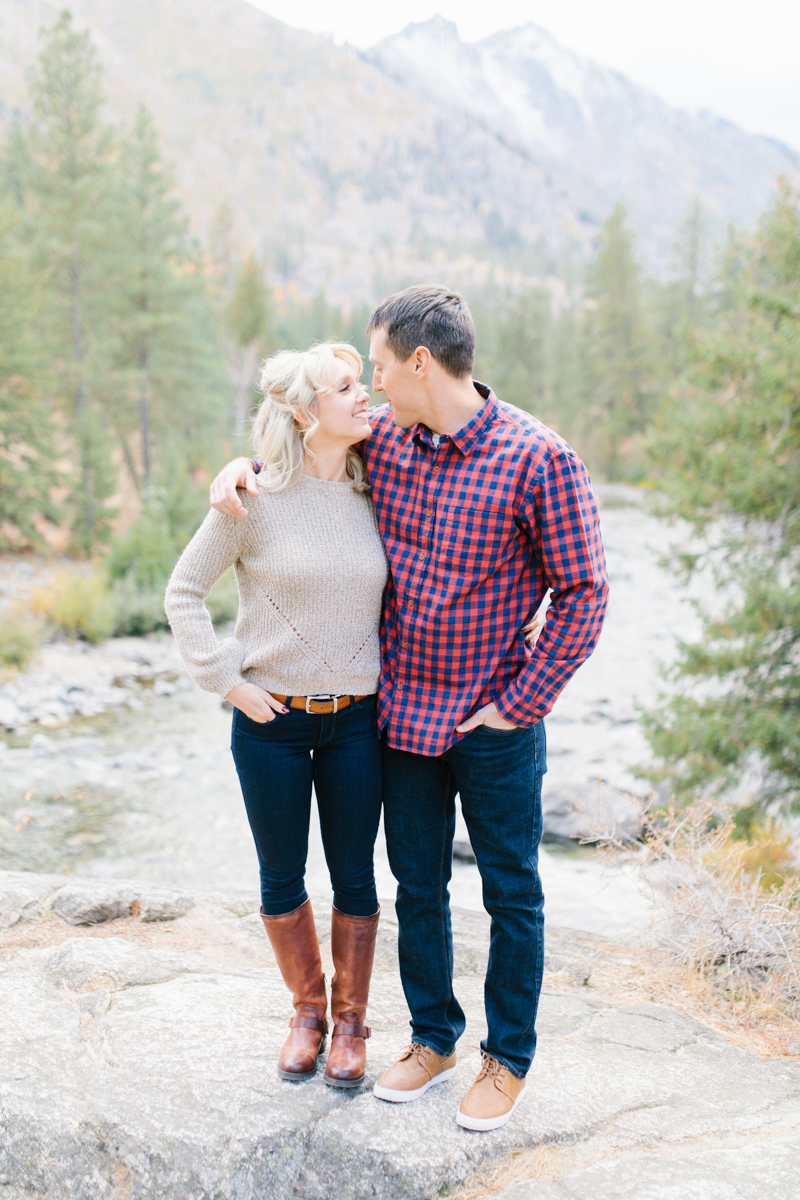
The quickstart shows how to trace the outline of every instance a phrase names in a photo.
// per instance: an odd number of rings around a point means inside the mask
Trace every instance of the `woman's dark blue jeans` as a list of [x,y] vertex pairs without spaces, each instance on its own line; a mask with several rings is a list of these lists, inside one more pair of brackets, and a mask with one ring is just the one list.
[[293,911],[307,900],[304,880],[308,846],[312,785],[316,793],[322,838],[336,909],[354,916],[374,915],[378,907],[372,856],[381,813],[381,757],[376,718],[376,696],[369,696],[335,714],[319,715],[293,709],[264,724],[253,721],[239,710],[234,710],[231,747],[258,855],[263,913],[274,916]]

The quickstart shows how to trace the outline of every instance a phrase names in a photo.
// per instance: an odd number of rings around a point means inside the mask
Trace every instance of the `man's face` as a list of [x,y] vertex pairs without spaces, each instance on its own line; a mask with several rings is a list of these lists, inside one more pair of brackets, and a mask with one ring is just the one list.
[[369,357],[374,366],[373,381],[373,391],[377,393],[383,392],[392,410],[395,423],[403,429],[426,420],[425,390],[415,371],[415,357],[413,353],[405,363],[398,360],[388,345],[384,329],[377,329],[371,334]]

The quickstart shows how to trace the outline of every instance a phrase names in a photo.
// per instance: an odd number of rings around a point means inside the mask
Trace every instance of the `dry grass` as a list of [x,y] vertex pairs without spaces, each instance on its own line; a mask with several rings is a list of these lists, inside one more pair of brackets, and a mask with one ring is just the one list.
[[[774,823],[757,828],[754,840],[742,840],[733,820],[722,820],[710,804],[699,801],[687,808],[648,816],[643,843],[632,857],[655,900],[652,948],[610,946],[593,971],[591,984],[616,996],[637,997],[674,1007],[744,1047],[763,1055],[800,1054],[800,877],[792,868],[790,842]],[[630,850],[614,833],[598,832],[593,838],[613,855]]]
[[791,874],[765,888],[760,860],[770,848],[770,842],[754,843],[734,839],[735,827],[732,820],[715,825],[711,806],[699,802],[687,809],[650,822],[641,863],[647,881],[658,901],[659,918],[654,929],[659,948],[673,968],[701,995],[755,1017],[785,1016],[796,1020],[800,1015],[800,878]]

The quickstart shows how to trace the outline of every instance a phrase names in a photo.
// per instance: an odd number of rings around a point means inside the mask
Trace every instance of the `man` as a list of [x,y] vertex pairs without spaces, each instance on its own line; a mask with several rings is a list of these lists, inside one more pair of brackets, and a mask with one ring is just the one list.
[[[523,1090],[536,1045],[535,1021],[543,970],[543,897],[538,871],[542,776],[546,769],[544,718],[576,668],[592,653],[601,629],[608,592],[595,498],[585,467],[567,444],[537,420],[497,399],[489,388],[471,379],[476,334],[464,298],[443,288],[417,285],[390,297],[375,310],[368,325],[374,391],[383,392],[389,405],[370,410],[371,436],[364,445],[378,521],[392,571],[382,623],[382,667],[378,714],[384,741],[384,816],[389,863],[398,883],[399,962],[413,1032],[410,1048],[375,1083],[375,1096],[395,1103],[413,1100],[454,1073],[456,1044],[466,1025],[454,991],[449,899],[456,793],[460,797],[491,920],[490,956],[485,984],[487,1031],[480,1074],[458,1109],[458,1124],[477,1131],[497,1128],[509,1119]],[[256,483],[250,460],[234,460],[212,485],[212,504],[230,515],[244,515],[236,484],[255,493]],[[526,647],[524,627],[551,589],[547,623],[532,652]]]

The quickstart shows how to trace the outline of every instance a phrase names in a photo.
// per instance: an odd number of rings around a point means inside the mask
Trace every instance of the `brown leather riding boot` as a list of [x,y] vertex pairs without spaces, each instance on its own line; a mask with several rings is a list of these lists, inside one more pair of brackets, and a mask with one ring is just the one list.
[[290,1032],[280,1052],[278,1070],[283,1079],[294,1081],[307,1079],[315,1073],[319,1053],[324,1048],[328,1027],[326,1017],[327,1000],[318,941],[311,905],[309,900],[291,912],[275,916],[261,915],[285,984],[293,994],[295,1015],[290,1022]]
[[331,1011],[334,1024],[331,1045],[325,1072],[325,1083],[335,1087],[352,1088],[363,1083],[366,1060],[365,1039],[371,1036],[370,1028],[364,1026],[380,910],[373,915],[364,917],[345,914],[333,907],[331,949],[335,970],[331,988]]

